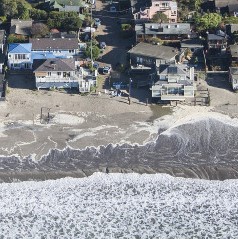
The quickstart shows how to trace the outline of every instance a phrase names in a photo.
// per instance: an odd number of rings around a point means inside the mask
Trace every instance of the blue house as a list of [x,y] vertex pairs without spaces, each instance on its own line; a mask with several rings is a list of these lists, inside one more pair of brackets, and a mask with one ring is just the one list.
[[8,68],[11,69],[32,69],[32,63],[31,52],[32,44],[30,43],[14,43],[8,45]]

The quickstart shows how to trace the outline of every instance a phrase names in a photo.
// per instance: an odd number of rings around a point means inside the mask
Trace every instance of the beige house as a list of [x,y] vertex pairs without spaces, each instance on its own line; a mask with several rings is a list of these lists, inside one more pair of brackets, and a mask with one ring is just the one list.
[[147,20],[152,19],[155,14],[160,12],[166,15],[169,20],[169,23],[176,23],[177,21],[177,2],[172,0],[151,0],[151,4],[150,7],[143,7],[139,9],[139,11],[134,13],[134,19],[142,19]]

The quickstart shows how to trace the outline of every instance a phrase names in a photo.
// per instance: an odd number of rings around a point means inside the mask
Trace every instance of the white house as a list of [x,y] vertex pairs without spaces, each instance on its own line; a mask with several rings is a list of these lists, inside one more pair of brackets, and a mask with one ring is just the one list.
[[183,101],[187,98],[193,98],[196,87],[194,83],[194,68],[188,68],[187,66],[179,64],[170,64],[166,65],[160,65],[159,69],[157,72],[158,76],[158,80],[153,82],[151,90],[152,90],[152,97],[155,98],[160,98],[163,102],[163,100],[170,101]]
[[11,69],[32,69],[31,50],[32,43],[14,43],[8,45],[8,68]]
[[33,61],[33,71],[35,76],[36,86],[37,89],[44,88],[74,88],[74,87],[78,88],[79,86],[79,81],[83,80],[82,79],[82,76],[75,66],[75,61],[73,58],[67,59],[54,58],[52,59],[37,59]]

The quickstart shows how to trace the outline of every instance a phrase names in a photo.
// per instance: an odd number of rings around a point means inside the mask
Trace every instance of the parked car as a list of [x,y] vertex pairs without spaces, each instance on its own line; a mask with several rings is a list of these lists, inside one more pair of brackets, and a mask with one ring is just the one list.
[[109,11],[110,12],[114,12],[112,13],[117,12],[116,7],[114,6],[110,6]]
[[106,43],[104,42],[100,42],[100,44],[99,44],[101,49],[105,49],[106,47]]
[[111,68],[110,66],[107,66],[103,67],[103,74],[110,74]]
[[94,62],[93,64],[93,68],[98,69],[99,67],[99,63],[98,62]]
[[101,23],[101,22],[99,18],[94,18],[94,26],[97,27],[102,24]]

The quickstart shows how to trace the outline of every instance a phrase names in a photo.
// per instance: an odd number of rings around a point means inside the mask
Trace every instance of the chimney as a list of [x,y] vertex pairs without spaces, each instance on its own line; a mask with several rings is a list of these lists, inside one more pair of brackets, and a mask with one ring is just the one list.
[[51,61],[50,64],[53,68],[55,71],[56,63],[55,61]]

